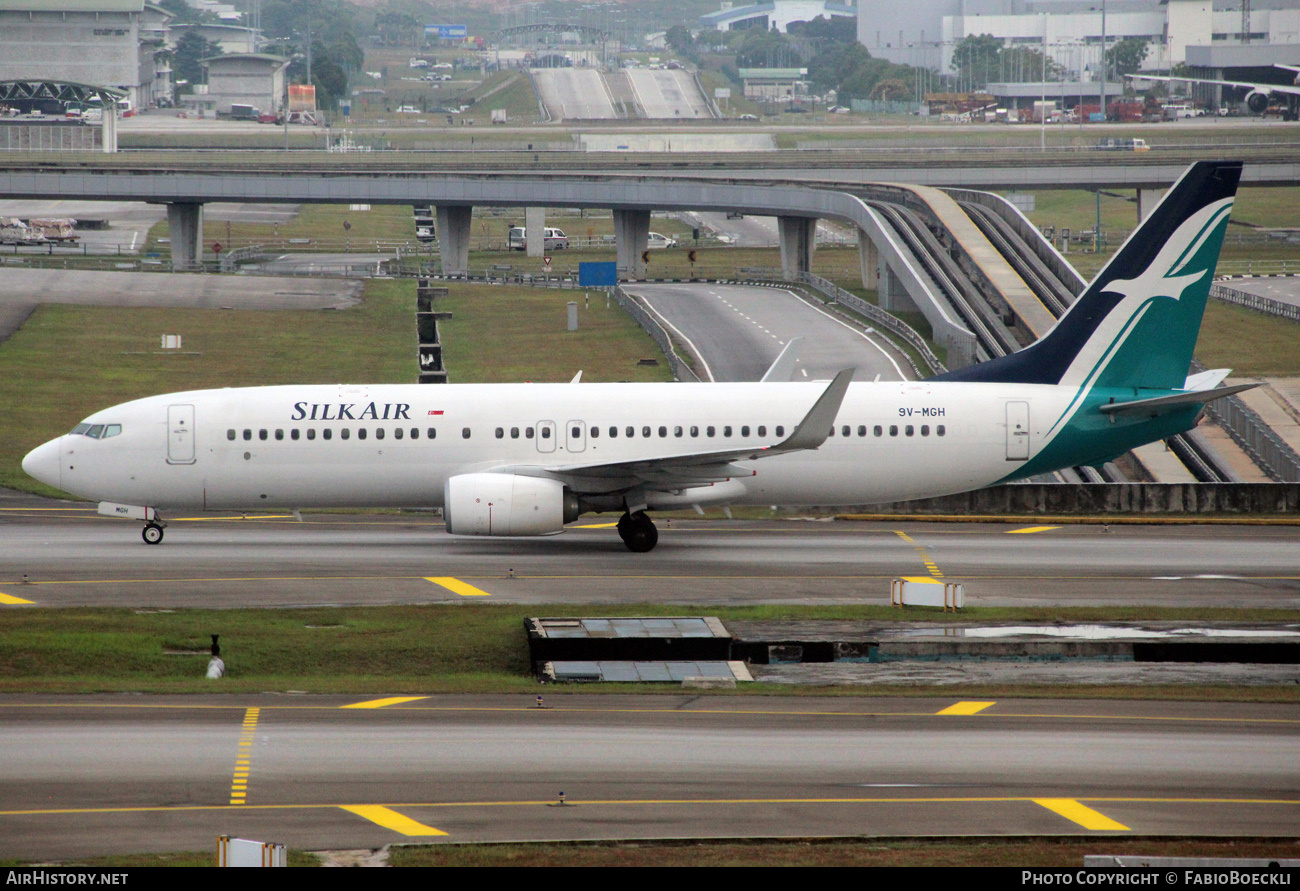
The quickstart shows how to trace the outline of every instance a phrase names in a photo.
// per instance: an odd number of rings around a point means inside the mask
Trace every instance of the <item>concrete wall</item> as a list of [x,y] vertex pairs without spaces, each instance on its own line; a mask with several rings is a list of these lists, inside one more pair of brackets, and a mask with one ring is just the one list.
[[1186,483],[1180,484],[1122,483],[1118,484],[1007,484],[956,495],[866,507],[863,512],[901,514],[989,515],[1024,515],[1028,518],[1052,514],[1109,515],[1174,513],[1179,514],[1295,514],[1300,512],[1300,483]]
[[0,80],[45,79],[133,89],[141,85],[139,12],[46,12],[0,11]]

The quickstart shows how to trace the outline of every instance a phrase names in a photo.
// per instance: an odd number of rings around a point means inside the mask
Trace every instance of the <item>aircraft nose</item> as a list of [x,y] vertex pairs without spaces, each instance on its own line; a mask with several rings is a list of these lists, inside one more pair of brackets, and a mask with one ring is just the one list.
[[30,476],[48,485],[56,487],[61,487],[61,439],[55,439],[40,446],[28,453],[22,461],[22,469]]

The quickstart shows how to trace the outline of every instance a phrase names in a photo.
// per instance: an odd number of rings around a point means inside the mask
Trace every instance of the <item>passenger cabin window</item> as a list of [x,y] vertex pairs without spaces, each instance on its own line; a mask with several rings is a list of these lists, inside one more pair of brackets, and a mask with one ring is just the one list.
[[642,426],[642,436],[645,438],[649,438],[651,435],[651,428],[648,426]]
[[763,437],[767,435],[766,428],[765,426],[759,426],[757,429],[758,436]]
[[427,432],[426,434],[428,439],[436,439],[436,428],[427,428]]
[[243,432],[243,439],[246,441],[250,441],[252,438],[252,433],[251,429],[245,429]]
[[660,438],[666,438],[668,434],[667,427],[665,426],[660,426],[658,429],[658,434]]
[[264,441],[268,439],[268,429],[259,429],[259,440]]
[[906,425],[904,431],[906,436],[910,437],[914,435],[914,429],[913,425]]
[[385,432],[384,428],[377,428],[375,432],[375,438],[382,441],[385,437]]
[[635,428],[631,426],[627,426],[625,429],[625,436],[632,439],[635,435]]
[[784,437],[784,426],[778,425],[775,429],[775,435],[779,437]]
[[316,436],[316,431],[312,428],[307,428],[306,435],[308,440],[315,440]]
[[750,436],[750,426],[741,426],[741,436],[746,437]]
[[341,439],[348,440],[350,436],[350,428],[343,428],[340,432]]
[[394,437],[399,440],[403,438],[404,432],[402,428],[395,428],[394,433]]
[[941,437],[945,436],[946,432],[946,428],[945,425],[938,425],[936,428],[936,434]]
[[897,425],[890,425],[889,430],[889,435],[892,437],[896,437],[898,434],[898,429]]
[[295,441],[299,440],[300,436],[299,430],[297,428],[293,428],[290,433],[291,439]]
[[284,430],[277,428],[274,434],[276,441],[283,441],[284,437]]
[[504,428],[496,427],[494,432],[495,438],[500,439],[504,439]]
[[510,437],[513,439],[518,439],[520,435],[520,429],[517,427],[512,427],[510,431]]
[[679,438],[683,436],[684,430],[682,426],[674,426],[674,436]]
[[618,434],[618,428],[613,426],[609,427],[609,434],[610,438],[617,438]]
[[235,429],[232,428],[227,430],[227,436],[228,440],[235,441],[237,434]]
[[[462,430],[462,439],[471,439],[471,428],[465,426]],[[545,433],[549,431],[544,431]]]
[[589,433],[592,439],[599,438],[600,432],[600,428],[594,424],[590,429]]
[[732,437],[732,426],[724,426],[723,431],[723,437]]
[[[546,439],[551,438],[551,434],[552,432],[550,427],[544,427],[540,429],[541,438]],[[465,428],[465,438],[468,438],[469,434],[469,428]]]
[[873,429],[874,436],[879,437],[883,435],[883,429],[881,425],[875,425]]
[[706,429],[706,437],[714,437],[716,434],[716,428],[713,426],[708,426]]
[[322,431],[322,436],[324,440],[330,440],[332,437],[332,428],[324,428]]
[[359,428],[357,432],[358,439],[363,440],[367,439],[367,433],[366,428]]

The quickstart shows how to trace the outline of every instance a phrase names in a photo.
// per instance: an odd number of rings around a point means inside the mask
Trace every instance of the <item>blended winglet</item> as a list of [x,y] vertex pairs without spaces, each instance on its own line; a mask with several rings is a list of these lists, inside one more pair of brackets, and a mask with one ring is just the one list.
[[787,439],[771,447],[768,452],[784,452],[819,448],[826,440],[838,414],[856,369],[849,368],[840,371]]

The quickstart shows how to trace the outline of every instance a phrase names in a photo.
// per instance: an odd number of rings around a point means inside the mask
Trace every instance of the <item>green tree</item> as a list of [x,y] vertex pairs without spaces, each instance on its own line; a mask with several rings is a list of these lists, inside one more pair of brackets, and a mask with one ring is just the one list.
[[1106,51],[1106,57],[1109,70],[1112,76],[1119,77],[1139,72],[1146,57],[1148,41],[1145,37],[1130,36],[1121,40]]
[[983,87],[999,76],[1000,54],[1003,48],[1003,41],[991,35],[968,35],[955,45],[951,63],[952,70],[958,74],[959,82],[964,89]]
[[177,84],[176,95],[192,94],[194,84],[205,83],[205,72],[200,60],[224,54],[221,47],[217,44],[206,39],[190,28],[180,37],[173,53],[173,82]]

